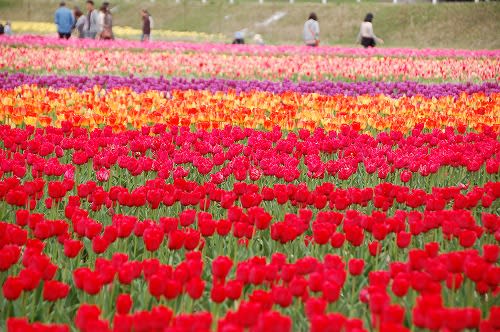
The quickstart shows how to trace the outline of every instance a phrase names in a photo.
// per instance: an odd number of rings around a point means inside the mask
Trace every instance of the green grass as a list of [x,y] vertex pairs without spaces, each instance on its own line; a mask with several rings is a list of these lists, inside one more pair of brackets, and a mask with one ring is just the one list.
[[[296,4],[289,4],[287,0],[282,0],[260,4],[256,1],[236,0],[234,6],[223,0],[208,0],[207,4],[192,0],[177,3],[173,0],[116,0],[111,2],[117,6],[114,16],[114,24],[140,27],[141,22],[139,13],[141,8],[148,8],[154,17],[156,28],[186,31],[197,31],[211,33],[223,33],[229,42],[235,31],[246,28],[250,31],[249,35],[260,33],[268,43],[300,43],[303,22],[311,11],[316,11],[320,20],[322,43],[327,44],[335,44],[350,45],[354,44],[361,20],[368,11],[375,14],[374,25],[375,33],[386,41],[386,46],[397,47],[440,48],[496,49],[500,48],[500,40],[495,32],[500,30],[500,3],[442,3],[435,5],[428,3],[400,4],[366,1],[359,3],[343,0],[329,1],[328,5],[321,5],[319,1],[306,3],[301,0],[296,0]],[[14,20],[51,21],[59,0],[0,0],[0,21],[8,19]],[[288,14],[282,19],[267,26],[256,26],[257,22],[262,22],[278,11],[284,11]],[[68,5],[73,6],[77,4],[83,7],[84,1],[68,1]]]

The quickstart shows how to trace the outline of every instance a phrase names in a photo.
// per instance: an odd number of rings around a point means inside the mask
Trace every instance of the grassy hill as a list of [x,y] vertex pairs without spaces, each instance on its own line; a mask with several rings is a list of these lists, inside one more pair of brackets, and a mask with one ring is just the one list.
[[[435,5],[428,3],[404,3],[395,5],[387,2],[347,2],[343,0],[331,1],[326,5],[298,0],[291,4],[284,0],[260,4],[256,1],[238,0],[232,5],[222,0],[208,0],[206,4],[192,0],[184,0],[177,4],[174,0],[115,0],[111,3],[115,6],[114,21],[116,25],[139,27],[141,23],[139,12],[141,8],[148,8],[154,17],[155,28],[185,31],[197,31],[211,33],[223,33],[230,40],[235,31],[246,28],[250,34],[260,33],[268,43],[300,43],[303,23],[312,10],[319,15],[322,43],[349,45],[353,45],[361,21],[367,12],[374,12],[374,29],[376,34],[385,40],[385,45],[393,47],[443,48],[500,49],[500,41],[497,34],[500,29],[500,2],[480,3],[442,3]],[[0,0],[0,21],[11,20],[51,21],[60,0]],[[285,14],[281,19],[267,24],[261,24],[280,11]],[[67,0],[69,6],[79,5],[84,8],[84,0],[75,1]]]

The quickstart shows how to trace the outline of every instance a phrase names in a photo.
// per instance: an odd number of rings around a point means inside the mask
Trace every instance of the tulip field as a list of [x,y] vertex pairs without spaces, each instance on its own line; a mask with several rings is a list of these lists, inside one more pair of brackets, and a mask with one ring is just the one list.
[[500,331],[500,51],[390,49],[284,46],[237,46],[203,43],[58,40],[47,37],[0,37],[0,331],[159,331],[172,332],[347,331]]

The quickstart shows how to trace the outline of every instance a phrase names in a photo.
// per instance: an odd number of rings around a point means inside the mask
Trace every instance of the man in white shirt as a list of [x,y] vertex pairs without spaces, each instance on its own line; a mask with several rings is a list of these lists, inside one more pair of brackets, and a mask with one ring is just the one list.
[[95,9],[94,6],[94,2],[91,0],[86,1],[88,13],[86,23],[84,27],[85,34],[86,38],[95,39],[99,30],[99,17],[98,13]]
[[303,33],[304,41],[307,46],[312,46],[314,47],[319,45],[319,36],[320,30],[319,26],[318,19],[315,13],[312,13],[309,15],[309,19],[305,22],[304,27]]

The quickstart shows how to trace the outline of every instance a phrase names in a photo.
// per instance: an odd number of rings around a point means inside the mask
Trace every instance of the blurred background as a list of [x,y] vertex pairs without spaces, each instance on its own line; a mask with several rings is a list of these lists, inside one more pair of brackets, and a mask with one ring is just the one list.
[[[121,38],[138,39],[140,35],[141,22],[140,9],[148,9],[154,20],[153,38],[160,39],[188,40],[230,42],[237,31],[243,31],[247,42],[251,42],[254,34],[260,34],[266,44],[302,44],[302,27],[310,12],[317,12],[321,30],[321,43],[329,45],[355,45],[356,37],[361,23],[366,13],[372,12],[375,18],[373,22],[375,34],[385,40],[385,46],[394,47],[496,49],[500,48],[500,2],[455,2],[412,0],[382,1],[366,0],[358,2],[354,0],[325,0],[310,1],[300,0],[231,0],[184,0],[111,0],[114,25],[122,27],[124,32],[116,34]],[[13,21],[13,31],[19,33],[29,33],[54,34],[56,25],[52,25],[53,15],[59,4],[60,0],[0,0],[0,22]],[[85,9],[85,0],[65,1],[70,8],[76,6]],[[45,25],[27,24],[26,22],[45,22]],[[102,1],[96,0],[96,7],[99,7]]]

